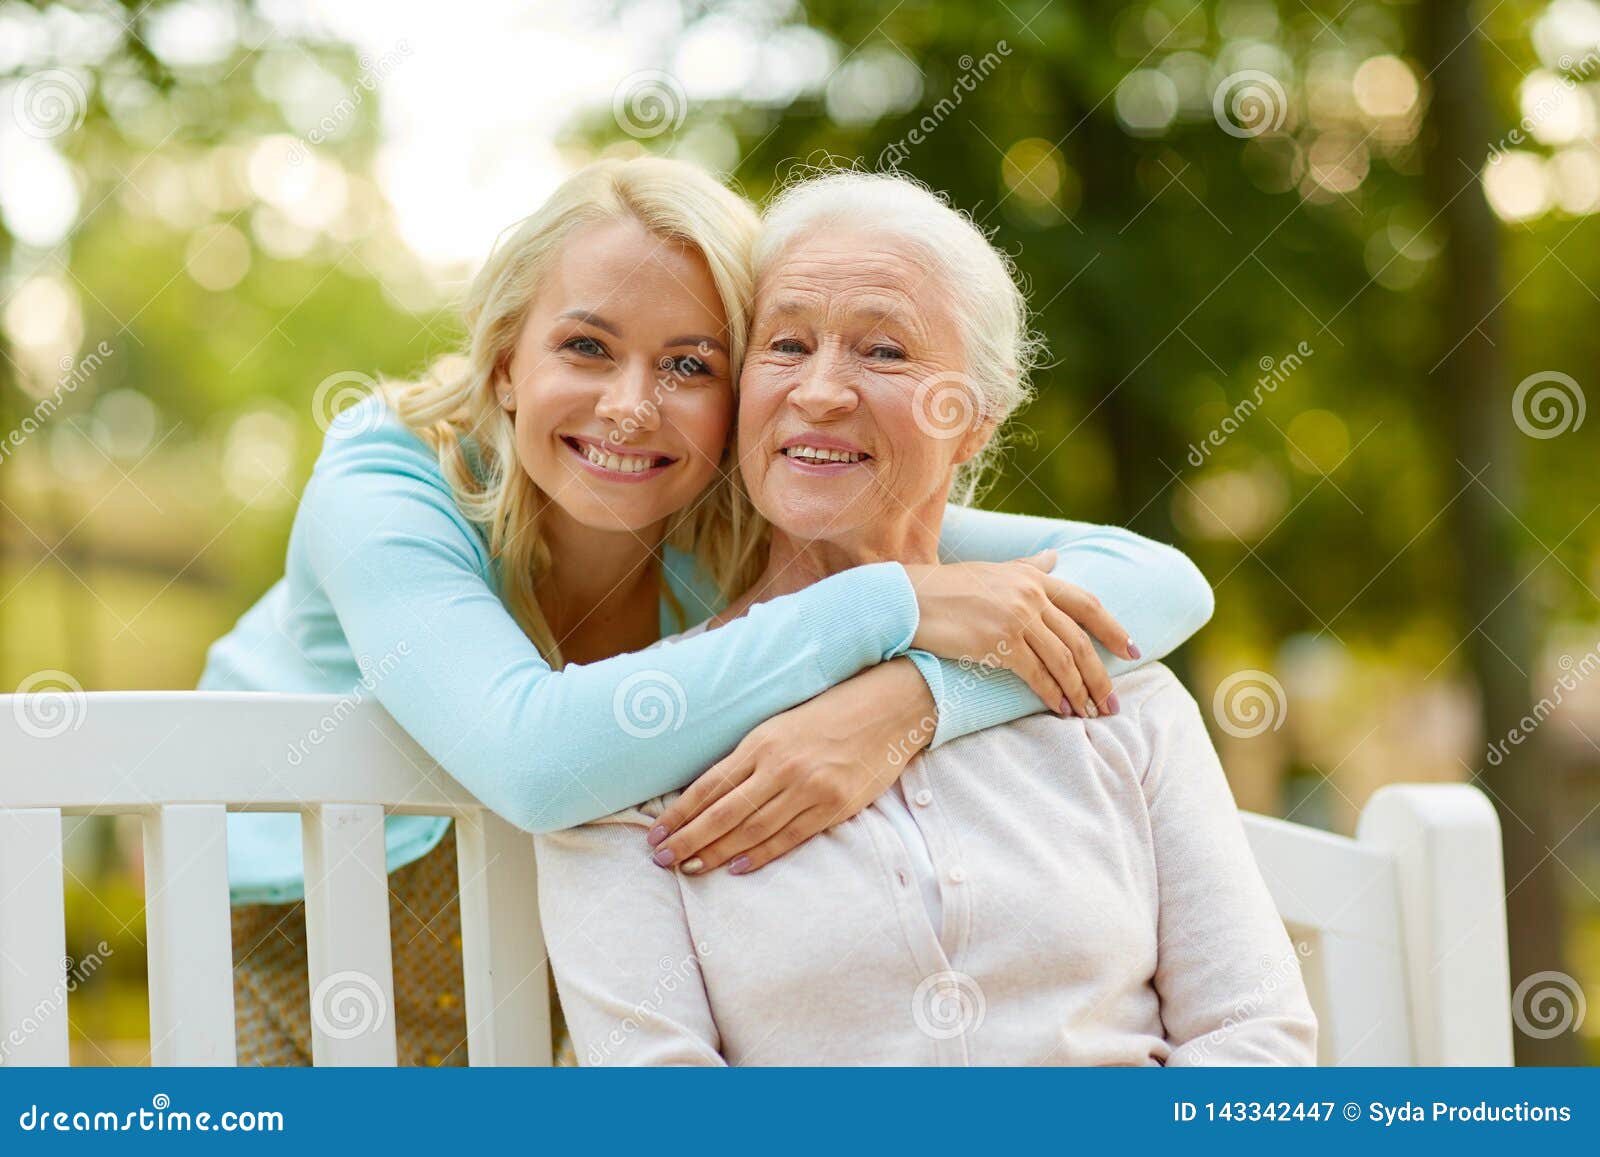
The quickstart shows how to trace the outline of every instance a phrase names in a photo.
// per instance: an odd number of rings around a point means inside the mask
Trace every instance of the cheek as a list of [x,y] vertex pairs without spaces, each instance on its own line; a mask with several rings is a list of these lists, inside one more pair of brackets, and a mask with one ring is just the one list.
[[711,469],[719,462],[733,430],[736,404],[732,386],[709,386],[690,392],[681,392],[673,398],[671,406],[663,406],[663,417],[680,438],[687,442],[695,461]]

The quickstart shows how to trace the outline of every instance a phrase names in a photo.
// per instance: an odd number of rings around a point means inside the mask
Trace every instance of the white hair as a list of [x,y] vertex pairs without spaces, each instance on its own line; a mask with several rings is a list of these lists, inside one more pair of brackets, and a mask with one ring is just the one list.
[[[981,416],[1000,426],[1032,397],[1029,375],[1042,351],[1042,342],[1030,329],[1026,300],[1014,262],[993,244],[972,220],[922,183],[901,174],[835,169],[809,173],[786,185],[767,208],[754,256],[758,282],[793,244],[822,227],[836,225],[890,235],[912,246],[925,260],[934,284],[947,295],[955,314],[966,360],[965,373]],[[957,473],[952,488],[952,501],[971,502],[998,446],[995,440]]]

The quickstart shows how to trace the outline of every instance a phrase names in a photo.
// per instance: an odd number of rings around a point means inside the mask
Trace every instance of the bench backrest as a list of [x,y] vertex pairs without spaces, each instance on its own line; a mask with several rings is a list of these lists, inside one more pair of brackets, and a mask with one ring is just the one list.
[[[469,1061],[473,1065],[550,1064],[549,975],[538,915],[533,840],[486,810],[432,760],[378,705],[351,697],[211,692],[112,692],[0,696],[0,1064],[68,1064],[62,816],[138,813],[143,819],[152,1064],[229,1066],[235,1062],[231,935],[226,862],[227,810],[293,811],[302,814],[310,991],[314,1007],[358,1009],[356,1033],[338,1016],[312,1016],[316,1065],[396,1063],[383,822],[385,814],[449,815],[456,820]],[[1355,841],[1249,814],[1244,820],[1266,879],[1297,944],[1321,1022],[1322,1061],[1346,1064],[1510,1064],[1510,1023],[1499,830],[1492,808],[1475,788],[1441,785],[1384,788],[1368,803]]]

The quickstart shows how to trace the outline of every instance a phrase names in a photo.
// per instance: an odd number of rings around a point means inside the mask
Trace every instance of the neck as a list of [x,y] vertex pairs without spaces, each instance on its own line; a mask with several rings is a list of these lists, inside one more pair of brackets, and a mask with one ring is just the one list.
[[943,501],[929,504],[925,510],[908,513],[893,526],[863,529],[831,540],[807,539],[773,527],[767,564],[761,576],[718,620],[736,617],[757,603],[804,589],[818,581],[854,567],[877,562],[894,561],[909,565],[938,563],[937,549],[944,510]]
[[537,585],[536,596],[557,641],[574,634],[586,625],[614,619],[615,609],[647,595],[653,607],[656,596],[656,551],[666,524],[662,523],[638,532],[597,530],[575,521],[555,503],[548,503],[540,528],[551,556],[550,570]]

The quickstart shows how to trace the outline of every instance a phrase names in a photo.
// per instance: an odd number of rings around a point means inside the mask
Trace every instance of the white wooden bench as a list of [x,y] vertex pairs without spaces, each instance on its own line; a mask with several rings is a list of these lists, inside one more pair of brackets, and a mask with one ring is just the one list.
[[[303,815],[310,990],[356,975],[385,1010],[393,1005],[383,826],[385,813],[449,815],[456,819],[469,1060],[472,1065],[548,1065],[551,1057],[547,961],[538,918],[532,840],[488,811],[437,766],[379,706],[334,696],[182,692],[0,696],[0,1060],[10,1065],[68,1064],[61,817],[135,813],[143,818],[152,1064],[231,1065],[236,1060],[225,842],[227,810],[297,811]],[[1385,787],[1367,805],[1355,840],[1249,814],[1245,822],[1264,873],[1295,942],[1321,1022],[1321,1060],[1341,1064],[1510,1064],[1511,1029],[1499,828],[1487,799],[1470,786]],[[314,1016],[313,1053],[317,1065],[394,1065],[394,1017],[383,1014],[369,1030],[353,1034]]]

